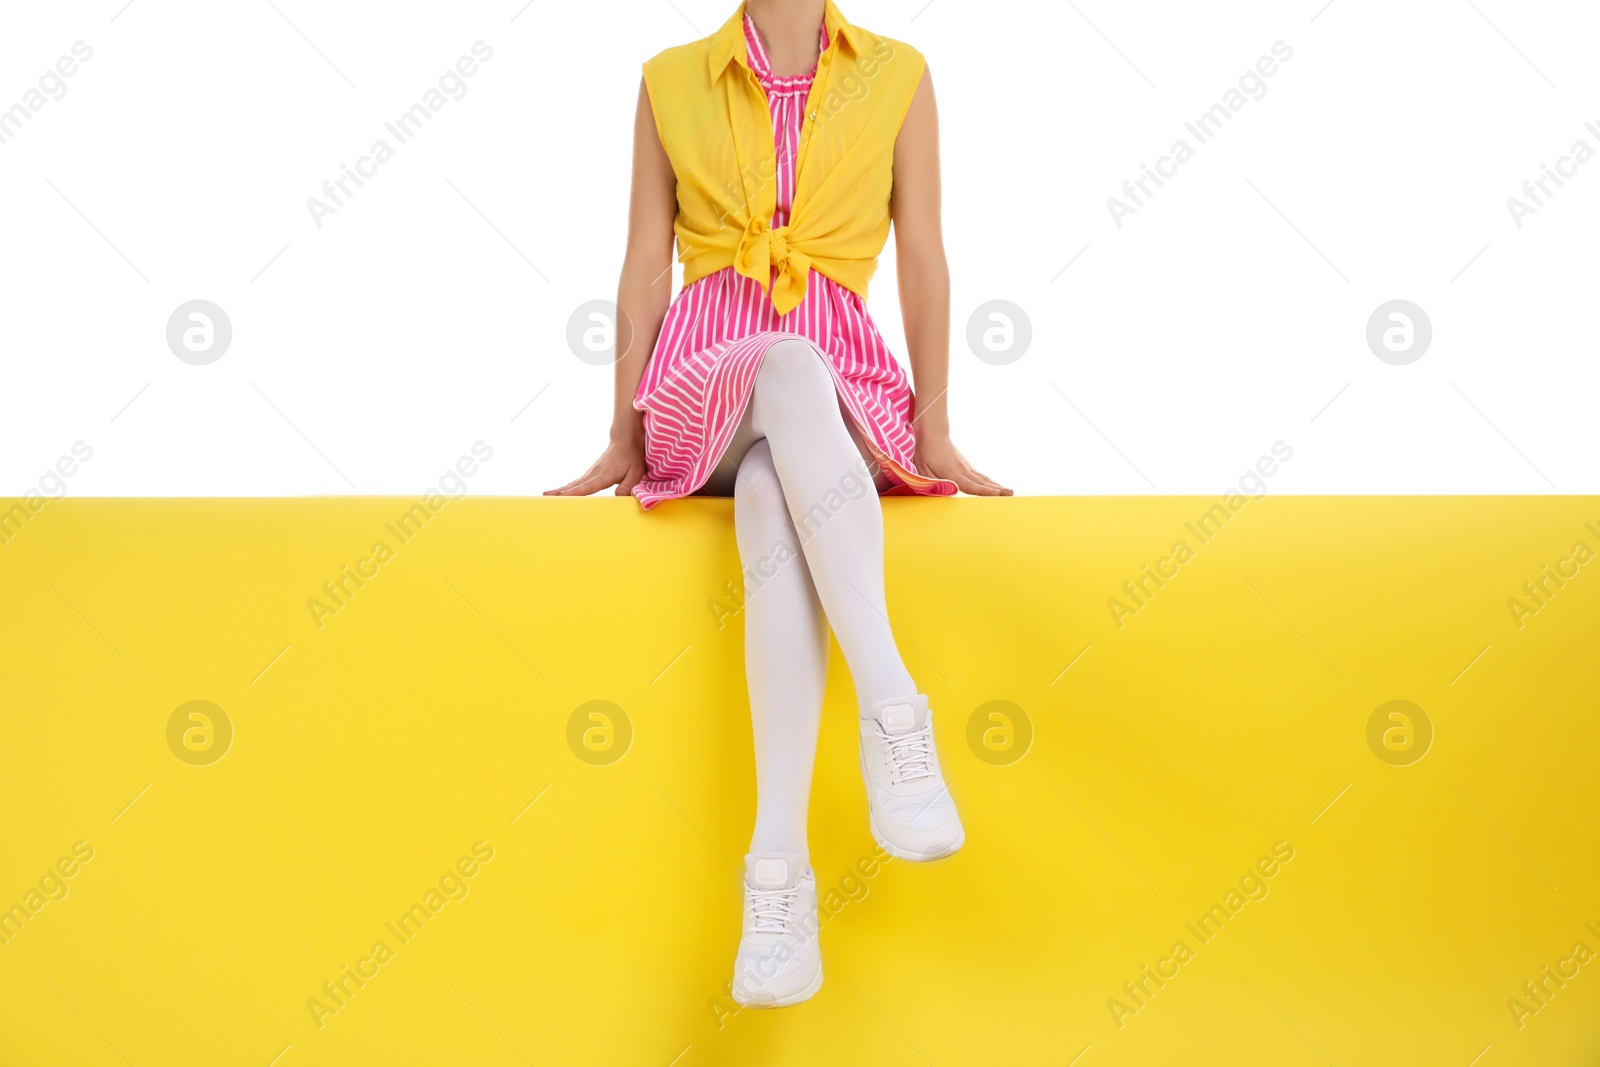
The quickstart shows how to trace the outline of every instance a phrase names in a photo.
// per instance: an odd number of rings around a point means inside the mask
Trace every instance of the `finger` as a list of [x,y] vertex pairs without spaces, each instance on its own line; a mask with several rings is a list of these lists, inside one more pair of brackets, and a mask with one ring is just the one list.
[[593,464],[581,475],[555,489],[545,491],[543,495],[552,496],[568,495],[574,488],[595,475],[598,469],[598,464]]
[[979,482],[988,486],[995,490],[1000,495],[1011,495],[1012,491],[988,476],[969,467],[968,472],[970,476]]
[[641,468],[630,467],[618,483],[616,490],[616,496],[631,496],[634,486],[643,478],[644,472]]
[[960,472],[952,478],[963,493],[975,496],[987,496],[998,495],[997,490],[974,478],[967,472]]
[[556,496],[569,495],[573,489],[583,481],[582,477],[568,482],[555,489],[545,491],[544,495],[549,496]]
[[601,474],[597,474],[582,479],[574,485],[561,491],[556,495],[567,496],[587,496],[614,484],[617,479]]
[[978,474],[977,477],[982,483],[992,489],[996,495],[1012,495],[1012,490],[985,476]]

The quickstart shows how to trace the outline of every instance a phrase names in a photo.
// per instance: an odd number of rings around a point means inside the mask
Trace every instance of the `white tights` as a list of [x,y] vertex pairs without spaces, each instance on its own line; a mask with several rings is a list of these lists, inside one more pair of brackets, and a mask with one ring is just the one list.
[[768,348],[744,419],[707,488],[724,494],[732,473],[737,542],[745,579],[746,662],[756,762],[758,802],[751,852],[784,852],[808,856],[806,829],[809,792],[825,685],[830,623],[849,667],[861,709],[885,700],[915,696],[918,691],[900,656],[887,618],[884,587],[882,513],[871,471],[849,429],[823,356],[807,341],[784,338]]

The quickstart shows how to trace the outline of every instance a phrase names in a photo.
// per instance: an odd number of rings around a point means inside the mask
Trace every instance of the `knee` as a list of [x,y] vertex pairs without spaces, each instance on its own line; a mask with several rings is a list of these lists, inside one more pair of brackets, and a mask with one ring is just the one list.
[[759,388],[764,382],[774,388],[768,390],[786,397],[814,399],[818,397],[832,397],[834,393],[833,381],[822,353],[810,342],[794,338],[787,338],[771,344],[765,353],[757,382]]
[[822,354],[811,342],[795,337],[786,337],[770,344],[766,350],[763,367],[770,367],[782,374],[814,374],[818,371],[824,371]]
[[761,513],[787,515],[786,504],[782,485],[772,459],[768,442],[764,438],[753,445],[742,460],[736,474],[735,487],[735,508]]

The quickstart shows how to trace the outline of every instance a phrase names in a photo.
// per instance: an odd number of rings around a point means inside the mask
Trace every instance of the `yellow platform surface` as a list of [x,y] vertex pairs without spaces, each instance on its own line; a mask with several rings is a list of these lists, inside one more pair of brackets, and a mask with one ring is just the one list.
[[1595,1067],[1600,1053],[1600,498],[1270,498],[1231,510],[1207,497],[886,500],[889,608],[904,658],[935,707],[937,739],[969,836],[956,857],[922,865],[875,856],[856,762],[855,699],[835,649],[812,799],[810,850],[823,902],[824,985],[814,1001],[785,1011],[738,1010],[727,997],[755,793],[730,501],[698,499],[642,513],[631,500],[375,498],[55,501],[0,523],[3,842],[0,852],[0,1064],[47,1065],[639,1064],[1268,1065],[1275,1067]]

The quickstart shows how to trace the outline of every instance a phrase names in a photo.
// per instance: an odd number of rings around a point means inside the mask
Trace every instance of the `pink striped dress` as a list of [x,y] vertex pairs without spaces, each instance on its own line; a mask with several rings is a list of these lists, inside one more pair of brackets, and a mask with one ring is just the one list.
[[[780,339],[799,337],[812,342],[826,357],[842,404],[887,479],[889,494],[954,495],[954,482],[921,476],[915,469],[910,384],[903,369],[888,350],[871,319],[862,298],[812,269],[802,303],[780,316],[761,287],[729,266],[683,289],[671,304],[633,403],[643,415],[648,473],[633,489],[633,495],[647,511],[664,500],[686,496],[701,488],[716,468],[744,414],[766,349]],[[795,164],[805,102],[815,74],[775,77],[753,22],[746,14],[744,25],[750,69],[757,75],[769,99],[777,157],[776,211],[770,222],[774,228],[787,224],[795,183]],[[825,51],[829,40],[824,26],[820,44]]]

